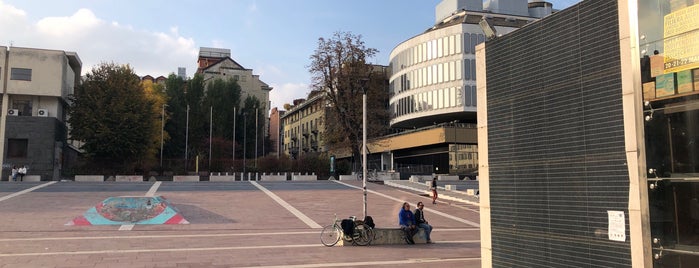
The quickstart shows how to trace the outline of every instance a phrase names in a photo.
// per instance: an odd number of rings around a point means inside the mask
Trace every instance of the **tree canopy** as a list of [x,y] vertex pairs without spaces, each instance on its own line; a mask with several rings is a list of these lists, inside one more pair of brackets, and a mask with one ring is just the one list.
[[355,157],[359,156],[361,149],[363,118],[363,90],[367,91],[367,137],[373,137],[385,134],[388,124],[388,117],[387,100],[388,96],[387,83],[387,74],[380,68],[367,62],[379,51],[373,48],[367,48],[360,35],[355,35],[348,32],[335,32],[331,38],[319,38],[318,46],[311,57],[311,63],[308,69],[312,76],[312,85],[314,89],[325,92],[330,108],[332,112],[326,114],[324,138],[325,142],[335,148],[350,147]]
[[156,112],[156,105],[159,97],[149,96],[142,88],[139,77],[135,74],[130,66],[111,63],[102,63],[87,73],[84,81],[76,87],[75,93],[71,97],[70,116],[68,120],[71,126],[71,135],[73,139],[85,142],[82,147],[88,158],[96,162],[111,161],[110,165],[131,165],[152,156],[154,143],[154,134],[158,129],[157,124],[160,114]]

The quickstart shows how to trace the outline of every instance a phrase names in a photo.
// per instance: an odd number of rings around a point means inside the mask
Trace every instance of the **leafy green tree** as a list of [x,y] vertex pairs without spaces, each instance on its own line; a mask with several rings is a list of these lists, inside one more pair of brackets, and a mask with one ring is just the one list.
[[204,105],[206,108],[213,107],[213,136],[218,137],[223,137],[232,140],[233,136],[233,127],[234,107],[236,112],[240,112],[238,110],[241,94],[241,88],[235,80],[231,79],[226,80],[220,79],[215,79],[207,84],[206,96],[204,101]]
[[323,139],[332,148],[351,148],[354,157],[358,160],[361,152],[363,117],[363,89],[367,90],[367,135],[369,138],[386,134],[389,116],[387,106],[388,92],[385,72],[366,61],[379,51],[373,48],[367,48],[361,36],[346,32],[336,32],[330,39],[319,38],[318,46],[311,57],[311,63],[308,69],[312,76],[312,85],[315,89],[325,92],[331,112],[327,113],[324,123],[325,128]]
[[174,74],[170,74],[165,83],[165,90],[168,100],[166,108],[167,120],[165,124],[165,131],[169,134],[170,138],[164,145],[164,158],[183,158],[184,154],[185,143],[186,113],[187,105],[185,95],[186,85],[186,81]]
[[156,131],[156,123],[159,119],[159,114],[154,113],[155,100],[147,97],[140,84],[140,80],[131,67],[112,63],[102,63],[87,73],[84,82],[76,87],[75,94],[71,96],[70,118],[68,120],[71,126],[71,134],[74,139],[84,142],[82,149],[86,152],[85,156],[94,163],[104,166],[112,166],[122,170],[133,168],[140,161],[147,157],[153,144],[153,135]]
[[[261,153],[262,147],[260,142],[262,141],[264,121],[262,105],[259,99],[253,96],[247,96],[244,101],[242,110],[239,116],[239,125],[243,126],[240,130],[240,135],[235,137],[241,144],[245,143],[245,156],[249,159],[255,156],[255,135],[258,134],[258,156],[262,155]],[[257,112],[257,125],[255,125],[256,114]]]

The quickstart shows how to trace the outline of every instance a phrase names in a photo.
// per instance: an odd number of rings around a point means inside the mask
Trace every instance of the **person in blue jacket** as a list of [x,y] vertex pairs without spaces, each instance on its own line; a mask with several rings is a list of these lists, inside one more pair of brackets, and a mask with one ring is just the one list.
[[406,242],[409,244],[415,244],[415,243],[412,237],[416,234],[418,230],[417,228],[416,221],[415,217],[413,213],[410,209],[410,206],[408,202],[404,202],[402,207],[398,215],[399,220],[399,224],[404,233]]

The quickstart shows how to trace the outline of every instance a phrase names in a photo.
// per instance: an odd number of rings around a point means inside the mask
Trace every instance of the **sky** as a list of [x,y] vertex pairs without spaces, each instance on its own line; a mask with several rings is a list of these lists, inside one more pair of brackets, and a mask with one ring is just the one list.
[[[233,59],[244,67],[250,69],[274,89],[270,93],[271,107],[280,107],[299,98],[305,98],[310,90],[310,75],[307,68],[319,38],[331,38],[333,33],[340,31],[361,35],[367,47],[379,49],[379,53],[369,61],[376,64],[388,65],[390,52],[399,44],[423,32],[435,24],[435,6],[442,0],[358,0],[348,1],[326,0],[215,0],[205,1],[183,0],[176,1],[156,0],[139,1],[125,0],[67,0],[57,1],[35,0],[0,0],[0,46],[10,46],[75,51],[83,62],[82,73],[87,73],[100,63],[107,62],[130,65],[138,75],[166,76],[177,71],[177,67],[186,67],[188,77],[194,75],[199,47],[230,48]],[[579,0],[551,0],[555,9],[562,9],[579,2]]]

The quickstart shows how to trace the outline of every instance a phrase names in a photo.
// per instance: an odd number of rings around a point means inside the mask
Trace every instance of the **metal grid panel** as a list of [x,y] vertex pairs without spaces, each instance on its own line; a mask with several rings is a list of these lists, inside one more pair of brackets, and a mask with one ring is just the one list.
[[614,242],[607,239],[607,210],[628,211],[629,178],[626,167],[622,113],[617,8],[615,1],[588,0],[503,37],[488,42],[486,47],[487,67],[488,128],[493,262],[494,267],[622,267],[631,265],[629,242]]

